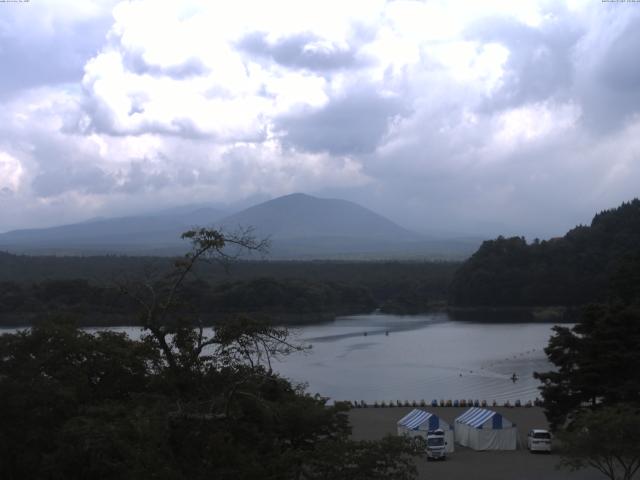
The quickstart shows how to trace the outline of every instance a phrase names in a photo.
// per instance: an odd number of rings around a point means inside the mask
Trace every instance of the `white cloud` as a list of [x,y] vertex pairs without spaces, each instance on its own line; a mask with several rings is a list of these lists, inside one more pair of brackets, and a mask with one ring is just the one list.
[[[327,192],[357,199],[409,224],[471,230],[477,222],[527,223],[544,233],[636,194],[640,181],[638,127],[640,67],[630,57],[640,43],[638,9],[570,2],[384,1],[380,0],[308,2],[299,0],[216,2],[139,0],[116,2],[40,2],[12,10],[11,16],[0,21],[0,38],[13,50],[2,59],[12,74],[0,80],[5,93],[0,99],[0,197],[22,212],[0,218],[0,229],[65,221],[174,203],[237,200],[257,194],[277,195],[294,191]],[[559,206],[553,219],[544,215],[553,201]]]
[[19,161],[7,153],[0,151],[0,191],[4,192],[7,194],[11,193],[19,188],[21,178],[23,174],[23,168]]
[[509,151],[516,149],[524,144],[541,140],[548,140],[553,137],[565,134],[567,130],[575,127],[580,116],[580,109],[576,105],[570,104],[561,105],[546,103],[538,103],[527,105],[500,113],[496,118],[496,130],[494,138],[494,143],[498,149],[503,149]]

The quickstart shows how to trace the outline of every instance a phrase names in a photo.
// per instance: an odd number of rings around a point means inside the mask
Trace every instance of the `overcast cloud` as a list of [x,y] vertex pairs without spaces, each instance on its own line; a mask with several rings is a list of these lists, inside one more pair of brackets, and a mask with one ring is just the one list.
[[558,235],[576,224],[588,222],[594,212],[640,195],[640,3],[528,1],[305,1],[161,2],[157,0],[88,2],[58,0],[0,4],[0,231],[65,223],[97,216],[131,214],[149,209],[191,203],[227,203],[299,192],[356,200],[412,229],[491,235],[521,233],[543,237]]

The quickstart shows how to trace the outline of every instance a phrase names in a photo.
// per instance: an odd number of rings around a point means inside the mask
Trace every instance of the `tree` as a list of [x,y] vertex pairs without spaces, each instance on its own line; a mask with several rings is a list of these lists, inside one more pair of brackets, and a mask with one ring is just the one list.
[[533,374],[542,382],[541,390],[546,415],[553,429],[563,426],[571,417],[584,408],[592,408],[602,405],[613,405],[623,402],[640,405],[640,349],[640,307],[634,304],[630,305],[617,303],[609,305],[593,305],[587,308],[580,322],[572,328],[554,326],[555,335],[551,338],[545,351],[549,359],[557,368],[553,371]]
[[[175,261],[173,270],[157,279],[147,278],[143,283],[137,282],[121,283],[119,286],[122,293],[133,298],[140,308],[140,318],[143,329],[149,332],[148,340],[155,342],[160,349],[169,368],[175,373],[182,369],[189,369],[196,366],[200,356],[207,347],[217,342],[216,338],[205,338],[202,322],[192,316],[197,314],[182,302],[181,289],[199,261],[213,260],[226,266],[243,251],[265,252],[269,245],[268,240],[259,240],[254,237],[251,229],[241,230],[234,234],[226,234],[217,230],[200,228],[187,231],[180,237],[190,241],[192,248],[184,257]],[[286,336],[286,330],[269,333],[280,339]],[[267,345],[266,341],[256,345]],[[229,254],[229,248],[236,250]],[[192,328],[198,327],[197,334]]]
[[640,409],[636,406],[632,406],[620,404],[614,407],[607,407],[582,412],[570,428],[561,432],[559,436],[563,446],[561,465],[576,471],[591,465],[612,480],[631,480],[634,475],[640,468]]
[[[0,470],[6,479],[41,478],[50,471],[49,478],[64,478],[70,461],[102,473],[94,478],[117,478],[119,460],[113,451],[103,459],[98,458],[86,463],[78,451],[84,449],[87,455],[94,451],[99,457],[109,447],[109,437],[117,436],[126,419],[134,418],[137,410],[144,410],[156,401],[151,398],[156,389],[153,384],[160,374],[160,359],[156,350],[143,343],[130,340],[122,334],[104,331],[94,336],[78,330],[70,320],[57,319],[26,331],[0,337],[0,437]],[[78,435],[78,429],[91,424],[97,428],[86,428],[83,435]],[[128,451],[126,442],[118,442],[119,450]],[[80,469],[68,478],[82,478]],[[108,459],[109,469],[98,468]],[[74,438],[83,441],[70,443],[64,439]],[[73,446],[76,454],[69,454],[67,448]]]
[[344,404],[327,405],[326,400],[279,376],[271,367],[271,358],[305,348],[288,342],[287,331],[244,317],[232,318],[208,334],[183,300],[181,289],[197,262],[208,257],[224,262],[230,259],[228,244],[259,250],[263,244],[247,236],[227,237],[216,231],[202,229],[188,232],[183,237],[192,241],[193,250],[176,263],[174,270],[161,278],[121,285],[121,289],[138,303],[146,335],[138,342],[111,331],[92,334],[81,331],[69,319],[58,319],[19,333],[0,336],[0,471],[7,480],[27,478],[69,479],[82,478],[121,479],[155,478],[166,479],[255,479],[384,478],[404,480],[415,477],[411,444],[403,439],[387,439],[381,442],[354,442],[349,439],[350,430]]
[[590,306],[586,308],[580,321],[572,328],[554,326],[555,333],[545,351],[550,361],[557,367],[555,371],[533,374],[544,383],[541,388],[546,415],[553,429],[557,430],[564,448],[563,465],[572,469],[578,469],[590,465],[612,479],[631,479],[640,466],[640,354],[638,347],[640,340],[640,278],[635,269],[624,264],[612,277],[608,303]]

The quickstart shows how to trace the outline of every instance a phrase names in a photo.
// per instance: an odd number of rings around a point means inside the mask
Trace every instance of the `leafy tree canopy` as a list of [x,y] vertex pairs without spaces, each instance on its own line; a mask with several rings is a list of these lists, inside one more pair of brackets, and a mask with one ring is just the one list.
[[640,405],[640,351],[640,308],[636,305],[594,305],[587,308],[581,322],[572,328],[554,326],[554,334],[545,350],[549,359],[557,368],[553,371],[534,374],[542,383],[541,390],[548,419],[554,428],[561,426],[575,413],[584,408],[590,408],[600,405],[611,405],[621,402],[629,402]]

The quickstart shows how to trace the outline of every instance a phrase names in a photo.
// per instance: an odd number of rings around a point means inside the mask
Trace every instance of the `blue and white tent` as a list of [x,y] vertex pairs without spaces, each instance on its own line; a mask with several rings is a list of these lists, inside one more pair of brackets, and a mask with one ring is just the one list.
[[448,454],[454,451],[454,432],[450,425],[439,417],[427,411],[419,409],[414,409],[397,422],[397,429],[398,435],[404,435],[413,437],[420,436],[426,439],[428,432],[439,429],[444,430],[446,445],[445,450]]
[[515,425],[499,413],[494,411],[476,407],[473,407],[455,419],[455,438],[458,443],[476,450],[516,450],[517,432]]

